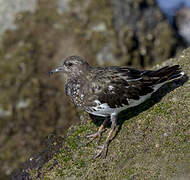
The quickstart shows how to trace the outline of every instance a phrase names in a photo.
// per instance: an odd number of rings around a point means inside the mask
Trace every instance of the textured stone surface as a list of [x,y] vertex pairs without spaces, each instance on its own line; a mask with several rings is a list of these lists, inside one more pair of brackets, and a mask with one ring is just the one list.
[[[145,37],[146,31],[142,31],[139,42],[142,46],[137,46],[136,39],[137,31],[132,31],[123,19],[124,24],[120,30],[116,30],[114,21],[122,16],[115,16],[111,2],[107,0],[98,0],[94,1],[88,0],[37,0],[39,1],[3,0],[0,7],[3,16],[1,12],[2,27],[10,27],[5,33],[1,33],[0,62],[0,158],[0,179],[5,179],[18,165],[26,160],[32,152],[41,150],[43,138],[54,131],[60,135],[64,135],[68,127],[75,122],[79,121],[79,116],[81,112],[76,110],[64,95],[64,81],[58,76],[51,78],[47,77],[47,72],[61,63],[63,58],[70,55],[80,55],[87,59],[91,65],[127,65],[130,59],[132,65],[139,68],[142,56],[138,54],[146,54],[147,50],[156,56],[154,63],[157,63],[175,52],[176,48],[172,48],[176,41],[171,30],[166,21],[160,21],[165,24],[160,24],[156,25],[155,37],[148,34]],[[131,14],[140,14],[147,14],[146,17],[150,17],[152,12],[152,7],[156,8],[154,4],[152,5],[153,0],[142,0],[134,1],[132,0],[125,3],[134,3]],[[149,54],[142,57],[147,62],[144,64],[150,66],[152,62]],[[143,4],[147,2],[148,6],[140,6],[140,13],[137,13],[139,4]],[[137,22],[144,27],[145,24]],[[127,4],[122,8],[126,8]],[[139,19],[134,17],[131,19]],[[6,21],[7,25],[3,25]],[[15,17],[12,16],[16,13]],[[146,10],[150,7],[150,10]],[[8,20],[10,15],[10,21]]]
[[[35,0],[1,0],[0,1],[0,35],[5,31],[3,30],[10,29],[15,29],[16,27],[14,22],[15,18],[15,15],[20,12],[23,11],[29,11],[34,12],[36,7],[37,1]],[[18,20],[20,18],[18,14],[17,16]]]
[[68,12],[70,9],[69,4],[70,0],[57,0],[58,7],[58,11],[60,14],[63,13]]
[[116,34],[117,41],[115,49],[114,48],[115,55],[121,62],[125,62],[127,65],[138,66],[143,66],[145,67],[151,64],[157,63],[162,61],[174,55],[177,50],[179,42],[174,31],[161,12],[157,6],[154,0],[141,0],[137,1],[127,0],[112,0],[113,24]]
[[[27,177],[34,179],[38,178],[45,179],[115,179],[135,179],[139,180],[144,179],[170,179],[186,180],[190,178],[190,171],[189,150],[190,144],[189,139],[190,119],[190,102],[189,98],[190,94],[190,82],[188,78],[190,75],[189,59],[190,55],[190,49],[187,49],[175,59],[171,59],[165,62],[161,66],[179,64],[187,75],[181,80],[169,84],[156,93],[153,98],[140,106],[125,112],[120,115],[119,122],[121,127],[117,135],[110,145],[108,155],[106,159],[100,159],[92,160],[91,158],[96,150],[96,141],[87,147],[81,146],[85,141],[84,134],[97,130],[97,126],[93,124],[86,114],[81,116],[82,121],[79,125],[71,127],[68,132],[64,143],[59,152],[52,156],[49,160],[42,165],[41,163],[36,163],[35,167],[31,167],[31,163],[26,163],[24,168],[17,171],[12,177],[18,179],[27,173]],[[41,153],[41,156],[32,156],[33,162],[36,159],[43,159],[45,153]],[[156,66],[158,69],[160,66]]]

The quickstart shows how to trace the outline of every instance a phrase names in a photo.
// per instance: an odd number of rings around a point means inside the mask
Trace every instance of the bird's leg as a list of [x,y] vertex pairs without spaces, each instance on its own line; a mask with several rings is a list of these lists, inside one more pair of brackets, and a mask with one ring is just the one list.
[[105,126],[107,122],[109,119],[109,117],[106,117],[104,121],[96,133],[86,135],[85,137],[90,139],[86,144],[86,145],[90,143],[96,138],[98,137],[98,144],[99,144],[102,134],[105,130]]
[[103,145],[98,147],[100,149],[98,153],[93,157],[94,159],[98,157],[104,152],[104,158],[106,157],[108,149],[109,144],[112,139],[111,137],[114,131],[116,130],[117,123],[116,119],[117,121],[117,116],[114,112],[111,116],[111,122],[112,122],[111,126],[111,130],[110,130],[105,142],[104,143]]

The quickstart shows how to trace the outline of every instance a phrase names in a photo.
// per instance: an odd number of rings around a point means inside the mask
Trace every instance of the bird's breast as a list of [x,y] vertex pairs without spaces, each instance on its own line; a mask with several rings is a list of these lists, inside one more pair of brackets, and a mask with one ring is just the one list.
[[78,81],[70,81],[72,82],[68,82],[65,87],[66,95],[70,97],[73,103],[77,106],[83,106],[84,94],[83,92],[82,94],[80,82]]

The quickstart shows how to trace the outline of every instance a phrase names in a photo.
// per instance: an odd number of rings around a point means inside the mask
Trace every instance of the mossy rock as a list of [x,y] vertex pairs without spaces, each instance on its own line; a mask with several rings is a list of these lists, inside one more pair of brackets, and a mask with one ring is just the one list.
[[[161,66],[179,64],[185,72],[186,76],[180,80],[170,83],[164,87],[148,101],[141,105],[121,114],[119,120],[121,127],[117,135],[110,145],[106,159],[101,158],[95,159],[91,158],[96,152],[96,141],[86,147],[82,145],[85,141],[84,135],[88,133],[96,131],[98,127],[88,117],[86,113],[81,114],[82,122],[76,126],[72,126],[67,132],[67,136],[58,152],[54,153],[42,166],[38,166],[37,161],[34,167],[29,166],[22,169],[13,175],[13,179],[19,178],[22,174],[27,172],[27,177],[34,179],[82,179],[152,179],[188,179],[190,176],[190,159],[189,154],[190,144],[189,140],[190,118],[190,82],[188,78],[190,71],[189,59],[190,55],[190,48],[175,58],[167,61]],[[103,134],[105,138],[108,131]]]

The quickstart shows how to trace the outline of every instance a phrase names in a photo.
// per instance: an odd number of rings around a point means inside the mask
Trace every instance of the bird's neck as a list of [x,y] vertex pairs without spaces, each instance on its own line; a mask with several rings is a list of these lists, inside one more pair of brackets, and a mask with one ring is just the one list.
[[70,81],[81,82],[85,82],[89,80],[87,80],[88,78],[87,79],[89,72],[86,71],[85,73],[81,72],[76,73],[72,74],[68,74],[66,78],[66,82],[72,82]]
[[70,77],[72,79],[76,79],[85,80],[91,71],[92,68],[88,65],[89,66],[85,66],[81,69],[79,69],[69,74],[67,74],[67,76],[70,80]]

